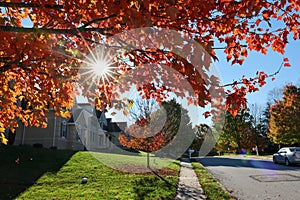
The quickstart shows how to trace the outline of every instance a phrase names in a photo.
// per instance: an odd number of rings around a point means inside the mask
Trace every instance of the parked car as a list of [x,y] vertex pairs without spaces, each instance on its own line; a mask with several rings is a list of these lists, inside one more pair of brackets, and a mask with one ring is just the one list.
[[288,165],[293,164],[300,164],[300,147],[284,147],[286,148],[281,148],[277,153],[273,154],[273,162],[276,163],[282,163],[288,166]]

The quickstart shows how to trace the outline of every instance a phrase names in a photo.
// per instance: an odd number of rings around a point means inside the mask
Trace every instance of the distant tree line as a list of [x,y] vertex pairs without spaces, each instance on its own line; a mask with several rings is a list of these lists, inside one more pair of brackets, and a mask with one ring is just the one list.
[[[300,146],[300,87],[290,84],[282,88],[272,89],[268,95],[268,100],[265,108],[261,107],[256,104],[252,105],[248,105],[248,109],[241,109],[235,118],[230,113],[226,112],[225,117],[225,123],[217,142],[216,150],[222,152],[249,153],[264,154],[273,153],[283,146]],[[219,126],[218,122],[214,122],[213,126]]]

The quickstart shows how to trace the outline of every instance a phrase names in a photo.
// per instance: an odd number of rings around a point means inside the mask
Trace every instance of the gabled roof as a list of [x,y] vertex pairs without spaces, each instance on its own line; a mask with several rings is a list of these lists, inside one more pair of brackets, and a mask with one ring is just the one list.
[[109,132],[122,132],[122,129],[120,128],[121,124],[127,123],[125,122],[112,122],[112,120],[113,119],[109,118],[107,120],[107,126],[102,127],[105,128],[103,129]]

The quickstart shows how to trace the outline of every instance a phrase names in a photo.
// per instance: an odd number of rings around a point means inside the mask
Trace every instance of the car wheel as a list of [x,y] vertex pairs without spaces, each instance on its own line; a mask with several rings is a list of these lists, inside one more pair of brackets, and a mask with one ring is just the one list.
[[290,165],[290,163],[288,159],[289,158],[285,158],[285,165],[288,166]]
[[273,163],[276,164],[278,163],[276,157],[273,157]]

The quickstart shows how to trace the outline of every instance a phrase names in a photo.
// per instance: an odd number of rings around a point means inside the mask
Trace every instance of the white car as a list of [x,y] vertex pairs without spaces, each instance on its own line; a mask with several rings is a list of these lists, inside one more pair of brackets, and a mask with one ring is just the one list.
[[284,147],[286,148],[281,148],[277,153],[273,154],[273,162],[276,163],[282,163],[288,166],[288,165],[293,164],[300,164],[300,147]]

